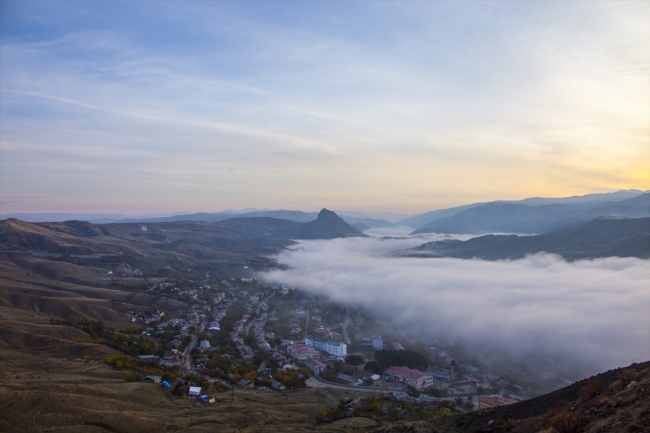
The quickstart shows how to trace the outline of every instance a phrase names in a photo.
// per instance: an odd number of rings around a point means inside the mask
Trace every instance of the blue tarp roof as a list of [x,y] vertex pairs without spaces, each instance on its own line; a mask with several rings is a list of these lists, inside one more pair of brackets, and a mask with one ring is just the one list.
[[208,395],[202,395],[204,396],[199,396],[197,400],[200,401],[206,400],[208,399]]
[[170,387],[170,385],[167,381],[164,381],[159,385],[165,387]]

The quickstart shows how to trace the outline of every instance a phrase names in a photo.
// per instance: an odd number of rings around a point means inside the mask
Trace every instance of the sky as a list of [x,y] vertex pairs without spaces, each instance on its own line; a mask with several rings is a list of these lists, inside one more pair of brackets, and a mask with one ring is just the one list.
[[0,2],[0,212],[67,212],[145,214],[251,208],[318,210],[322,208],[410,214],[474,202],[539,196],[556,197],[629,189],[650,190],[650,3],[641,1],[430,2],[366,1],[125,2],[113,1],[4,1]]
[[287,268],[273,270],[262,276],[269,282],[283,283],[346,305],[359,306],[387,323],[394,324],[404,337],[402,345],[415,336],[435,346],[434,339],[460,345],[490,365],[496,365],[506,359],[554,366],[563,376],[574,380],[607,370],[650,359],[650,293],[648,289],[650,270],[647,260],[614,257],[568,263],[559,256],[540,254],[513,261],[491,261],[442,258],[414,258],[392,257],[391,252],[414,247],[428,240],[441,239],[439,234],[425,238],[352,238],[323,241],[304,241],[279,255],[277,260]]

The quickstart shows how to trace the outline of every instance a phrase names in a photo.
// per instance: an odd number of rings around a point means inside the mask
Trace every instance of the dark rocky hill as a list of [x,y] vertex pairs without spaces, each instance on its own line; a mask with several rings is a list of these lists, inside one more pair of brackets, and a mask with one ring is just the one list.
[[214,223],[218,226],[249,239],[264,236],[271,236],[288,239],[331,239],[344,237],[365,236],[365,235],[347,223],[335,213],[324,208],[318,215],[316,220],[304,223],[268,217],[234,218]]

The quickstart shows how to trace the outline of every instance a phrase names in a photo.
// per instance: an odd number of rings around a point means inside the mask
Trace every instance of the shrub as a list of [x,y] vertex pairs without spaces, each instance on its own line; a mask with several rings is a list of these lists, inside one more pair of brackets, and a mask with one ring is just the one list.
[[505,432],[511,432],[516,428],[517,424],[515,420],[513,419],[508,419],[507,421],[502,424],[501,429]]
[[543,427],[541,421],[535,418],[530,418],[521,422],[511,433],[537,433],[542,430]]
[[582,388],[582,396],[584,401],[590,400],[602,392],[604,388],[604,386],[602,382],[598,380],[594,379],[589,379],[586,384]]
[[588,422],[588,418],[584,411],[578,410],[580,411],[567,411],[558,413],[551,418],[550,421],[551,426],[556,429],[560,433],[580,433]]
[[630,383],[634,381],[638,378],[638,372],[633,369],[629,368],[627,369],[621,370],[617,375],[617,380],[618,378],[621,382],[623,386],[627,386]]

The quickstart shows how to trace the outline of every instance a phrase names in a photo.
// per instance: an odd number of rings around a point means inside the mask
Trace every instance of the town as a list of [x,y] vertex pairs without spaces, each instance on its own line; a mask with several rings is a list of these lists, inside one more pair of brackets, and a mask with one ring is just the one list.
[[[283,284],[270,284],[259,280],[251,264],[239,263],[222,270],[201,272],[184,269],[183,278],[149,277],[144,285],[141,273],[124,266],[108,272],[106,277],[123,286],[138,284],[143,291],[166,299],[175,306],[168,311],[140,309],[123,311],[131,325],[120,329],[108,343],[137,359],[132,362],[122,357],[108,357],[105,361],[122,370],[126,381],[143,380],[176,390],[176,394],[208,401],[211,390],[254,389],[272,392],[295,392],[308,387],[332,387],[349,390],[360,398],[349,398],[340,409],[353,411],[382,410],[397,418],[406,415],[409,409],[431,414],[447,411],[467,411],[510,404],[562,387],[567,381],[529,365],[513,368],[491,371],[475,356],[467,356],[462,347],[444,344],[437,340],[426,342],[410,339],[387,320],[357,308],[341,305]],[[326,410],[322,418],[335,417],[334,412]],[[372,402],[377,399],[387,402],[377,407]]]

